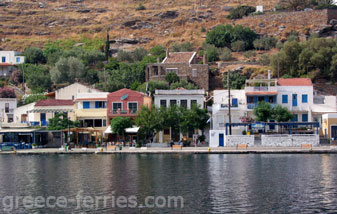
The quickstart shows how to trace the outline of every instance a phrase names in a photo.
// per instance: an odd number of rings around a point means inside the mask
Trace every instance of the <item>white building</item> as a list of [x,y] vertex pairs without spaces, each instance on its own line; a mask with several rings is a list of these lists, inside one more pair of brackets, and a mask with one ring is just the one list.
[[63,100],[76,100],[77,98],[77,94],[82,93],[98,93],[102,91],[93,88],[82,84],[77,82],[70,85],[59,89],[53,92],[47,94],[46,96],[56,99]]
[[35,114],[31,112],[33,110],[36,103],[34,102],[32,103],[18,107],[19,108],[14,109],[14,123],[24,123],[28,124],[31,122],[37,121],[35,119]]
[[19,53],[14,51],[0,51],[0,76],[3,77],[9,76],[12,71],[14,70],[14,66],[20,64],[24,63],[24,56],[19,56]]
[[0,98],[0,116],[1,122],[6,123],[10,123],[14,121],[14,109],[16,109],[17,105],[17,99],[15,98]]
[[[200,106],[199,107],[204,109],[205,94],[205,90],[195,90],[178,89],[174,90],[156,90],[154,96],[154,102],[156,107],[164,107],[166,108],[170,106],[175,105],[181,106],[190,109],[194,105]],[[184,136],[177,130],[170,129],[165,130],[160,132],[156,137],[156,141],[160,143],[170,142],[172,140],[176,142],[184,138]],[[195,132],[187,133],[186,139],[192,141],[194,136]],[[200,135],[201,131],[199,130],[197,133]],[[206,138],[207,140],[207,135]]]

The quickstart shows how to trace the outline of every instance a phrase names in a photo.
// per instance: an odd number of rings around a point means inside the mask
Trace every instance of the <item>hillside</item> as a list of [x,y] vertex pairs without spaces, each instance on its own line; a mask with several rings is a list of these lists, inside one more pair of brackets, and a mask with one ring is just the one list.
[[[200,45],[204,39],[205,33],[202,28],[208,29],[217,24],[224,23],[233,23],[225,18],[229,12],[223,7],[228,7],[244,4],[253,6],[262,5],[267,9],[273,8],[277,0],[266,1],[238,0],[228,0],[224,1],[212,0],[122,0],[118,1],[104,0],[33,0],[29,1],[17,0],[2,0],[0,3],[0,49],[7,49],[22,50],[26,47],[31,45],[38,46],[43,46],[44,43],[58,39],[67,39],[71,38],[77,40],[84,38],[105,38],[106,30],[109,28],[110,39],[132,38],[142,39],[142,46],[149,47],[158,44],[167,46],[174,42],[191,41],[196,45]],[[146,10],[135,10],[140,3],[145,6]]]

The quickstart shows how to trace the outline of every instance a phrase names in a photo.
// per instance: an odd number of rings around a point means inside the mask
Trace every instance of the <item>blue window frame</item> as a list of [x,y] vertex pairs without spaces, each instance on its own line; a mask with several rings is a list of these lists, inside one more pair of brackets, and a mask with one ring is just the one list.
[[302,122],[308,122],[308,114],[302,114]]
[[96,101],[95,104],[95,108],[105,108],[105,102],[103,101]]
[[288,103],[288,95],[282,95],[282,103]]
[[90,102],[86,101],[84,102],[83,103],[83,109],[89,109],[90,107]]
[[302,97],[302,103],[308,103],[308,95],[307,94],[303,94]]
[[2,63],[5,63],[6,61],[6,57],[2,57]]
[[17,57],[16,60],[17,63],[20,63],[20,57]]
[[297,105],[297,94],[293,94],[292,97],[292,106],[296,107]]
[[238,107],[238,99],[236,98],[232,98],[232,106],[234,107]]

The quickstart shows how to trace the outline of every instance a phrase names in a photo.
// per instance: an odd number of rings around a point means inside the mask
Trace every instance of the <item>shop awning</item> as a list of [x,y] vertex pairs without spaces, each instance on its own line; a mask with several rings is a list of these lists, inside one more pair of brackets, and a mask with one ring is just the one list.
[[[131,128],[127,128],[126,127],[125,132],[129,134],[134,134],[138,133],[139,129],[139,127],[133,127]],[[106,130],[105,129],[104,134],[111,134],[115,133],[111,130],[111,126],[108,126]]]

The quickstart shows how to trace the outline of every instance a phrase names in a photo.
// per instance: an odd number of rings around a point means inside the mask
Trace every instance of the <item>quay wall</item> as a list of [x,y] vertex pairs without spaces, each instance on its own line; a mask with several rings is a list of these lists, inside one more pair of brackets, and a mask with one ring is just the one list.
[[311,135],[262,135],[261,140],[261,146],[283,147],[300,147],[302,143],[303,144],[312,144],[312,146],[318,146],[319,144],[319,136],[314,134]]

